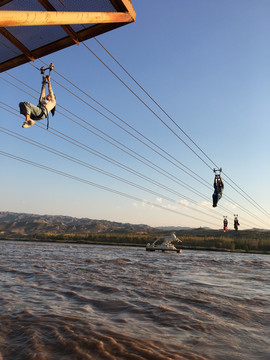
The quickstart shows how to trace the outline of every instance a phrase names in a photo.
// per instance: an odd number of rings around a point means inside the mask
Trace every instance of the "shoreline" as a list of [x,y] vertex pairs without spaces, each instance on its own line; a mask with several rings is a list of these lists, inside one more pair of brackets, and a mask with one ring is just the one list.
[[[116,246],[124,246],[122,247],[128,246],[141,248],[145,248],[147,244],[134,244],[126,242],[127,243],[115,242],[104,242],[84,240],[60,239],[35,239],[13,238],[0,238],[0,244],[2,240],[3,241],[19,242],[42,243],[46,243],[50,244],[53,243],[64,244],[71,245],[69,244],[90,245]],[[228,249],[224,248],[220,248],[203,246],[189,246],[183,245],[178,249],[185,250],[193,250],[204,251],[219,252],[236,253],[253,254],[270,255],[270,251],[250,250],[239,249],[235,250]]]

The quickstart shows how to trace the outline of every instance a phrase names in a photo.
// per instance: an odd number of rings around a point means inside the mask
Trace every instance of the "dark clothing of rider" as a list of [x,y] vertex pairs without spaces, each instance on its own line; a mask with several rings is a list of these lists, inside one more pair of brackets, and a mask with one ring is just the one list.
[[213,199],[213,207],[216,207],[219,200],[221,199],[223,190],[224,189],[224,185],[220,175],[216,175],[215,177],[214,184],[214,192],[212,197]]
[[236,220],[235,218],[234,222],[234,226],[235,230],[238,230],[238,226],[240,225],[237,218]]

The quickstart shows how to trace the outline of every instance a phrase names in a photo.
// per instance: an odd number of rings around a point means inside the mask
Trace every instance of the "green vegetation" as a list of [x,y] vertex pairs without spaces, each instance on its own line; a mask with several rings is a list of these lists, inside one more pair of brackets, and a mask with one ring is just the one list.
[[[206,250],[221,251],[263,253],[270,254],[270,231],[258,231],[254,230],[240,231],[229,231],[225,233],[222,231],[209,230],[203,229],[196,229],[192,230],[184,230],[176,231],[176,236],[182,240],[181,244],[175,246],[184,249],[189,249]],[[159,236],[169,234],[169,232],[155,231],[157,232],[131,234],[129,233],[106,233],[84,234],[62,234],[38,233],[26,238],[22,238],[20,240],[53,242],[74,243],[96,244],[111,245],[134,246],[146,246],[147,243],[152,242]]]
[[33,240],[51,242],[73,242],[93,244],[119,245],[123,245],[144,246],[154,238],[153,236],[146,234],[139,234],[117,233],[106,233],[84,234],[47,234],[36,234],[30,238]]
[[258,231],[254,230],[240,231],[229,231],[225,233],[221,231],[208,230],[198,229],[199,230],[185,231],[180,231],[175,233],[182,241],[182,248],[191,249],[202,249],[213,250],[247,252],[251,252],[270,253],[270,231]]

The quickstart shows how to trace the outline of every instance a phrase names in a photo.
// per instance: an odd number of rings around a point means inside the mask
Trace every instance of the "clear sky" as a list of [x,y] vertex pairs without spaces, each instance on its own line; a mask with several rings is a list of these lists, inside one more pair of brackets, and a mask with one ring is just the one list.
[[[85,42],[91,53],[82,43],[42,58],[46,64],[54,62],[56,71],[52,75],[52,84],[58,103],[56,116],[50,119],[50,131],[36,125],[27,129],[21,129],[23,118],[18,111],[18,102],[25,101],[36,103],[41,84],[41,75],[32,65],[26,64],[1,74],[0,151],[55,169],[55,173],[0,155],[1,173],[0,211],[5,211],[83,217],[156,226],[180,226],[222,228],[223,216],[228,216],[229,228],[232,228],[234,213],[239,215],[240,229],[256,227],[270,229],[270,216],[268,179],[270,175],[269,155],[270,113],[270,0],[170,0],[165,2],[160,0],[132,0],[137,17],[135,22],[97,37],[104,46],[152,97],[170,118],[139,88],[93,38]],[[225,189],[217,208],[212,209],[213,177],[214,164],[223,168]],[[21,136],[51,150],[61,152],[63,156],[73,157],[73,161],[21,140]],[[70,142],[56,136],[56,132],[62,132]],[[102,104],[110,113],[95,103],[90,97]],[[17,79],[27,83],[32,89],[20,84]],[[44,64],[37,60],[34,65],[39,68]],[[66,81],[62,76],[77,86],[83,93]],[[137,93],[136,97],[124,84]],[[73,177],[61,176],[59,171]],[[123,84],[110,70],[123,80]],[[105,63],[106,68],[95,55]]]

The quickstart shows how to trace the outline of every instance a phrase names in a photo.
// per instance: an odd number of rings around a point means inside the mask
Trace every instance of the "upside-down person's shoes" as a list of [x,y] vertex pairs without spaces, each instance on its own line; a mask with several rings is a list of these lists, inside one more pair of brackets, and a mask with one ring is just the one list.
[[24,128],[30,127],[31,126],[35,124],[35,121],[31,119],[29,120],[25,120],[22,126]]

